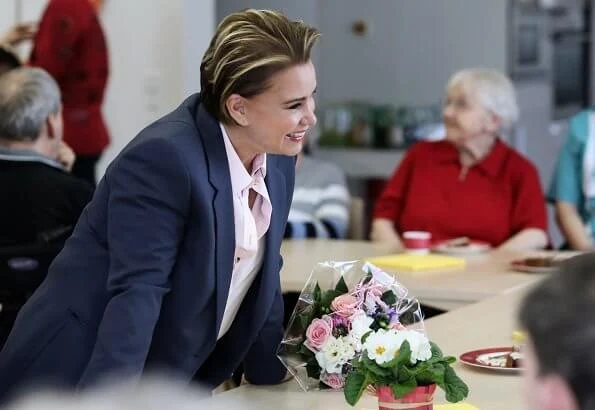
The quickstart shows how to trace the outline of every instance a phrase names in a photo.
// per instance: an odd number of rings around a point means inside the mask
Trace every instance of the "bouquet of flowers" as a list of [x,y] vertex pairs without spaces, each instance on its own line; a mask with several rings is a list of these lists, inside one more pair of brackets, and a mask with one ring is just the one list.
[[[361,372],[361,361],[371,354],[369,344],[383,335],[407,330],[425,338],[422,313],[418,301],[408,295],[407,290],[391,276],[371,264],[357,261],[345,262],[325,262],[317,265],[301,293],[278,351],[279,357],[304,390],[319,388],[339,389],[344,387],[350,371]],[[425,357],[431,354],[427,348],[424,352],[415,352]],[[350,386],[355,386],[355,382],[350,381]],[[410,348],[417,346],[410,343]]]

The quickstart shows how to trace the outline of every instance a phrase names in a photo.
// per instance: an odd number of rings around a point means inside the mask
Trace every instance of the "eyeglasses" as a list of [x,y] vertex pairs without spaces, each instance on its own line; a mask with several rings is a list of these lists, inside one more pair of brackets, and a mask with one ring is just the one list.
[[457,98],[453,99],[445,98],[443,101],[442,105],[444,109],[449,108],[451,108],[457,111],[463,111],[469,108],[470,108],[470,104],[468,102],[465,98]]

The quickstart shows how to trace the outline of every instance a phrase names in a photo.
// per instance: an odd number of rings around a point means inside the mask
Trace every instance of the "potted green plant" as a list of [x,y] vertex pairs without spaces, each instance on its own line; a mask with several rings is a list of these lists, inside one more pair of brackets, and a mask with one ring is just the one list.
[[456,374],[451,365],[456,359],[450,356],[444,356],[439,347],[420,332],[403,328],[389,329],[380,328],[376,331],[370,331],[362,337],[362,353],[358,359],[353,361],[345,383],[344,394],[346,401],[352,406],[356,404],[366,390],[373,389],[378,396],[380,410],[396,408],[394,403],[409,403],[407,409],[428,410],[433,409],[433,394],[437,386],[444,390],[448,402],[459,402],[468,396],[468,387]]

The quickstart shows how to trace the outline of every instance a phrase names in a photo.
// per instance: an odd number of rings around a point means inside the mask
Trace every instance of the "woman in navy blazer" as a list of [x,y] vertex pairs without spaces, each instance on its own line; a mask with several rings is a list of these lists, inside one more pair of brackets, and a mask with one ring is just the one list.
[[[257,384],[278,383],[286,374],[275,353],[282,336],[283,305],[281,295],[279,273],[282,263],[280,248],[294,187],[295,156],[301,149],[305,131],[316,123],[313,98],[317,79],[309,54],[320,33],[301,22],[290,21],[280,13],[263,10],[248,10],[227,16],[218,27],[201,64],[201,93],[190,97],[178,108],[141,131],[111,164],[65,246],[52,265],[44,282],[22,309],[0,356],[0,401],[32,386],[80,388],[116,378],[137,378],[150,371],[169,372],[185,383],[194,378],[211,387],[219,384],[242,364],[248,381]],[[222,130],[249,173],[254,159],[266,153],[266,187],[272,208],[270,223],[263,240],[262,262],[226,334],[219,334],[230,288],[236,252],[232,179]]]

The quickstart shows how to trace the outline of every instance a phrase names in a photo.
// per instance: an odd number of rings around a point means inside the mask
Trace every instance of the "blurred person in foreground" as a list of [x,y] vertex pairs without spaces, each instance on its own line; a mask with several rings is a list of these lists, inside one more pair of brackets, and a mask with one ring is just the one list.
[[518,119],[519,113],[514,89],[510,80],[499,72],[487,69],[466,69],[454,74],[446,85],[447,97],[443,110],[443,119],[446,130],[445,140],[434,142],[419,142],[410,148],[375,205],[371,235],[373,241],[385,244],[392,251],[403,250],[401,235],[407,231],[429,231],[436,242],[462,237],[485,242],[496,248],[515,250],[540,249],[548,245],[546,206],[537,171],[534,165],[503,141],[502,137]]
[[32,392],[2,408],[6,410],[162,410],[168,408],[179,410],[227,410],[231,409],[258,410],[267,409],[267,405],[257,398],[245,399],[227,395],[218,395],[212,396],[211,391],[195,386],[191,388],[183,387],[174,380],[164,377],[151,376],[139,384],[119,383],[113,382],[99,388],[89,390],[79,394],[72,394],[68,392],[42,391]]
[[529,335],[524,356],[525,378],[525,391],[529,409],[534,410],[595,410],[595,353],[593,349],[595,345],[595,254],[591,253],[572,258],[563,263],[559,271],[546,279],[529,292],[522,302],[520,309],[520,322]]
[[309,55],[319,36],[318,30],[273,11],[251,9],[229,15],[219,25],[201,63],[201,93],[190,96],[181,106],[141,131],[111,164],[67,243],[52,265],[46,279],[22,309],[0,357],[0,400],[36,385],[79,390],[116,377],[135,380],[154,371],[171,373],[182,383],[193,379],[210,388],[219,385],[242,365],[247,382],[258,384],[279,383],[287,373],[275,353],[283,335],[283,307],[279,274],[282,264],[280,248],[294,187],[296,154],[301,151],[306,132],[316,123],[314,98],[317,77]]

